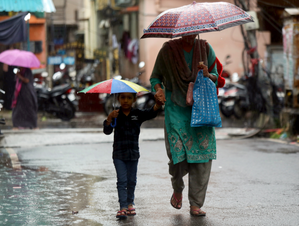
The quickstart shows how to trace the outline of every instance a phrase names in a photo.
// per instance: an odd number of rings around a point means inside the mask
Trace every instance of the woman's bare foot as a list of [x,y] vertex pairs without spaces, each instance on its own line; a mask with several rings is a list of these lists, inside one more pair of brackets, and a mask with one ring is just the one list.
[[170,201],[172,206],[177,209],[181,209],[182,205],[182,193],[180,193],[174,192],[172,196]]
[[17,127],[13,127],[12,130],[16,130],[15,131],[20,129]]

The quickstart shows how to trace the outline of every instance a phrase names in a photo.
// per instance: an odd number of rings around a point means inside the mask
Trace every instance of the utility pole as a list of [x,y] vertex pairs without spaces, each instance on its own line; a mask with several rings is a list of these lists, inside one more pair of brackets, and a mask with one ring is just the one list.
[[106,17],[106,22],[108,26],[108,60],[106,61],[107,63],[107,78],[105,79],[110,79],[113,75],[113,67],[112,69],[113,61],[113,51],[112,42],[113,28],[111,22],[111,18],[113,15],[113,10],[111,7],[111,0],[108,0],[108,5],[105,11]]

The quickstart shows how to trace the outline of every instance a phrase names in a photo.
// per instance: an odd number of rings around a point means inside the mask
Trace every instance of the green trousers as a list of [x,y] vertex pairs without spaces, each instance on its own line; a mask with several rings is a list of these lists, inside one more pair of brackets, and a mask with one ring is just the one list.
[[183,178],[186,174],[190,174],[188,179],[189,181],[188,188],[189,186],[188,197],[190,206],[196,206],[200,208],[202,207],[204,203],[211,170],[212,160],[208,162],[204,163],[189,163],[185,160],[176,164],[173,163],[170,151],[169,143],[166,135],[165,138],[165,142],[168,158],[169,156],[169,173],[172,177],[171,179],[173,190],[178,193],[182,193],[185,187],[184,183]]

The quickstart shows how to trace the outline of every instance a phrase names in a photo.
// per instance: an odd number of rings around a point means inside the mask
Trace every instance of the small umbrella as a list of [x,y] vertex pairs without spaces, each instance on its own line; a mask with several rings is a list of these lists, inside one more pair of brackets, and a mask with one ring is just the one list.
[[136,93],[144,91],[148,92],[148,90],[141,86],[129,81],[117,79],[111,79],[107,80],[100,82],[88,87],[81,91],[78,92],[81,93],[107,93],[111,94],[116,93],[121,93],[125,92],[132,93]]
[[144,33],[141,38],[159,37],[166,38],[173,38],[181,36],[198,34],[201,33],[216,31],[220,31],[227,28],[247,23],[253,21],[252,17],[240,8],[235,5],[226,2],[196,3],[195,1],[191,4],[180,7],[167,10],[159,15],[149,26],[147,29],[144,29]]
[[11,50],[9,50],[3,51],[0,55],[0,62],[10,65],[15,66],[30,68],[34,67],[38,67],[40,66],[40,62],[38,59],[32,52],[15,49]]
[[[95,84],[86,88],[81,91],[78,92],[81,93],[106,93],[111,94],[128,92],[126,93],[133,93],[144,92],[149,92],[148,90],[141,86],[129,81],[117,79],[110,79]],[[113,125],[111,122],[111,126],[114,127],[116,126],[116,119]]]

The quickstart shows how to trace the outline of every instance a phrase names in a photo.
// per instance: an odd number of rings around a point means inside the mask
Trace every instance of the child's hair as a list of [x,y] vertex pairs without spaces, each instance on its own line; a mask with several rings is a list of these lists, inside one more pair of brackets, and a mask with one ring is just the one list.
[[[138,93],[131,93],[133,96],[133,98],[136,98],[136,94]],[[117,93],[117,97],[116,95],[118,101],[120,94],[123,94],[121,93]]]

